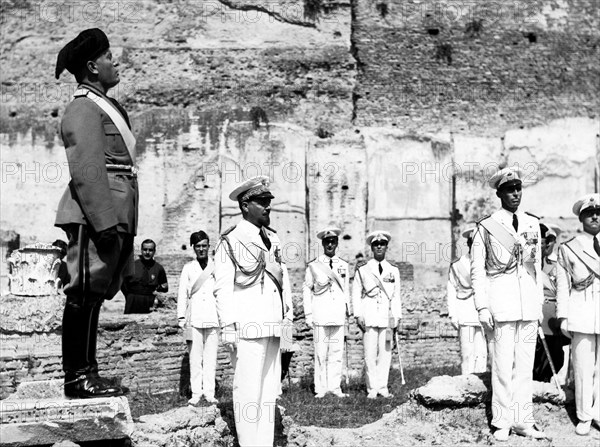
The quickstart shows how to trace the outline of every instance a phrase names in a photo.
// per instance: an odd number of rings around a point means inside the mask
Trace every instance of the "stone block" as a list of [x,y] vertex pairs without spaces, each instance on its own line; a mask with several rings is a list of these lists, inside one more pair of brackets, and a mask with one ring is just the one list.
[[444,141],[438,141],[430,138],[409,136],[400,132],[370,128],[363,131],[367,151],[368,167],[367,171],[368,181],[368,219],[433,218],[448,218],[451,210],[451,196],[453,165],[451,145]]
[[21,383],[16,392],[0,402],[0,421],[2,433],[2,446],[24,446],[45,445],[67,439],[76,442],[126,439],[133,431],[133,422],[126,397],[121,397],[86,399],[65,399],[62,389],[62,380],[52,380],[48,381]]
[[[452,376],[447,375],[434,377],[425,385],[414,390],[411,394],[421,403],[429,407],[460,406],[476,405],[488,401],[491,397],[490,373],[476,374]],[[565,403],[565,392],[557,390],[554,384],[533,381],[533,402],[548,402],[560,405]]]
[[366,153],[362,138],[353,133],[341,133],[332,138],[318,140],[308,148],[307,159],[307,182],[309,206],[308,221],[309,232],[307,260],[311,260],[323,253],[321,242],[316,236],[316,232],[328,224],[338,226],[342,229],[337,254],[351,263],[358,252],[363,251],[366,223],[367,196]]

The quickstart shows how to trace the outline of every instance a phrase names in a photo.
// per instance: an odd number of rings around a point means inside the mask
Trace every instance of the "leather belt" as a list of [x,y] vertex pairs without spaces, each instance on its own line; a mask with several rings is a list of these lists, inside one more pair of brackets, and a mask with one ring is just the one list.
[[139,172],[139,168],[137,166],[125,165],[111,164],[107,164],[106,167],[108,172],[115,172],[122,173],[128,175],[132,175],[133,177],[137,177],[137,173]]

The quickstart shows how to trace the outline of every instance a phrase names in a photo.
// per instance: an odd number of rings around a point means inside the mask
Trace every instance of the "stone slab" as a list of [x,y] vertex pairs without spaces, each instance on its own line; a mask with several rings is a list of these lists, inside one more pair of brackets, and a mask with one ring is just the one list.
[[127,438],[133,431],[134,427],[127,398],[123,396],[118,397],[87,399],[65,399],[62,390],[62,379],[34,382],[25,382],[20,384],[16,392],[0,402],[0,421],[2,432],[0,443],[2,447],[46,445],[65,440],[78,442],[104,440],[114,440]]
[[[425,385],[414,390],[412,394],[421,404],[431,407],[473,405],[488,401],[491,397],[490,373],[452,376],[445,375],[434,377]],[[533,402],[548,402],[561,405],[567,400],[572,399],[572,395],[567,397],[563,391],[558,391],[553,383],[549,383],[533,381]]]

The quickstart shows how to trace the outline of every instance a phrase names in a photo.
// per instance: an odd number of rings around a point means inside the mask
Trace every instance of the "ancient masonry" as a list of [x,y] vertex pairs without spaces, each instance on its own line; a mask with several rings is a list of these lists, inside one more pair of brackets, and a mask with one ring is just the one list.
[[[393,232],[389,255],[402,269],[405,318],[401,337],[404,365],[457,364],[456,333],[448,325],[444,286],[448,262],[466,250],[459,233],[498,205],[484,181],[499,166],[519,164],[528,175],[523,207],[552,223],[560,224],[569,238],[578,226],[569,209],[574,197],[598,189],[600,41],[596,0],[557,0],[518,2],[466,2],[382,0],[259,2],[255,0],[112,2],[33,1],[0,4],[2,78],[0,111],[2,158],[2,256],[16,246],[64,237],[52,224],[57,202],[69,179],[65,154],[57,131],[61,115],[76,86],[67,74],[57,81],[52,77],[57,50],[80,29],[98,26],[105,30],[120,61],[121,83],[112,93],[129,109],[137,139],[141,191],[138,242],[150,236],[158,242],[158,258],[167,268],[173,299],[182,265],[192,257],[187,238],[192,230],[205,229],[216,243],[218,233],[237,221],[240,211],[226,196],[242,175],[271,175],[276,196],[272,221],[285,245],[284,255],[292,274],[298,342],[303,350],[295,357],[292,374],[298,377],[311,372],[312,336],[304,324],[301,293],[305,263],[320,252],[315,230],[331,222],[343,228],[339,251],[353,266],[358,253],[369,255],[363,236],[375,227]],[[150,316],[122,316],[117,299],[102,316],[99,352],[103,366],[132,386],[160,388],[178,387],[185,358],[172,304]],[[3,265],[1,302],[3,351],[0,366],[3,395],[24,378],[60,377],[60,315],[24,320],[5,293],[7,270]],[[362,357],[357,327],[351,325],[348,340],[350,369],[359,371]],[[221,374],[229,375],[227,358],[220,354]],[[162,376],[156,377],[157,360]]]

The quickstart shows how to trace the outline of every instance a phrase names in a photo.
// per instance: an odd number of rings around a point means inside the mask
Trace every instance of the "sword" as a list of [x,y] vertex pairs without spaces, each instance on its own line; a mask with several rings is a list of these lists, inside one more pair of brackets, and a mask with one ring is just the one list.
[[564,397],[564,392],[560,386],[558,381],[556,369],[550,354],[549,348],[547,344],[543,330],[541,326],[538,326],[538,335],[540,338],[551,369],[553,376],[553,381],[558,391],[559,397]]
[[348,345],[347,338],[348,337],[344,336],[344,348],[346,352],[345,354],[346,362],[346,369],[345,380],[346,388],[348,387],[349,383],[349,360]]
[[398,335],[398,331],[396,330],[394,331],[395,335],[396,343],[397,347],[399,364],[401,376],[401,384],[404,385],[406,384],[404,374],[402,360],[400,351],[400,347]]

